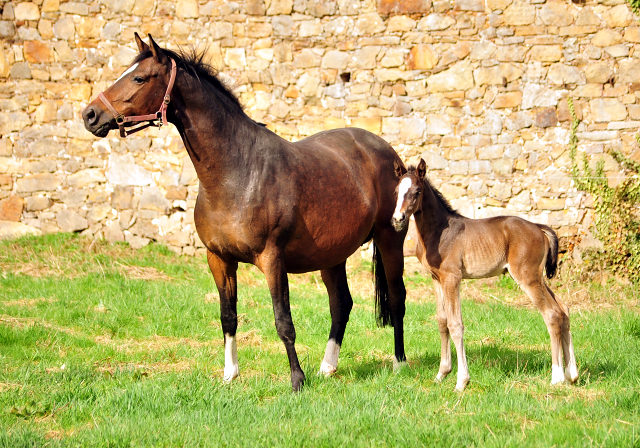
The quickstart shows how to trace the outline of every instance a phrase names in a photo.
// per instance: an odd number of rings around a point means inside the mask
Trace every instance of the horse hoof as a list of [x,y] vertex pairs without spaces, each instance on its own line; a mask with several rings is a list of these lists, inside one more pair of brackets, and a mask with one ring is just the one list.
[[239,376],[239,372],[236,370],[233,371],[228,373],[225,373],[223,377],[223,381],[227,383],[231,383],[233,380]]
[[448,374],[444,374],[439,372],[436,377],[435,381],[440,383],[441,382],[446,378]]
[[324,361],[323,361],[320,367],[318,374],[323,376],[328,377],[332,376],[337,371],[337,367],[333,366],[328,363]]
[[397,361],[394,357],[393,366],[393,371],[394,373],[398,373],[400,371],[405,367],[409,365],[408,364],[407,361]]
[[565,375],[561,367],[553,365],[552,366],[552,374],[551,385],[553,386],[564,383],[565,379]]
[[457,384],[455,390],[458,392],[463,392],[465,390],[468,383],[468,381],[465,382],[461,384]]
[[576,382],[579,376],[579,374],[576,367],[572,366],[565,369],[565,381],[570,384],[572,384]]
[[292,389],[295,392],[300,392],[306,379],[304,374],[301,370],[300,372],[292,373],[291,377]]

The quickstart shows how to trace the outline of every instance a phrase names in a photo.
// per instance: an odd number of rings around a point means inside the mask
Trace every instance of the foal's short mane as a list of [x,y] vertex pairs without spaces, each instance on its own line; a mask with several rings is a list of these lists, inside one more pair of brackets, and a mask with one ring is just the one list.
[[[444,207],[446,211],[452,214],[461,216],[451,205],[449,202],[439,190],[433,186],[429,179],[425,175],[424,180],[425,186],[429,187],[434,194],[439,203]],[[407,170],[407,175],[414,175],[416,170],[416,166],[410,165]]]
[[[182,49],[176,52],[162,47],[163,52],[169,57],[174,59],[178,67],[182,66],[192,73],[198,78],[206,81],[214,87],[216,91],[221,93],[223,97],[242,110],[242,105],[237,97],[233,92],[231,88],[218,78],[219,71],[205,61],[205,52],[198,52],[194,49],[184,50]],[[139,62],[152,56],[151,49],[146,49],[137,55],[133,63]]]

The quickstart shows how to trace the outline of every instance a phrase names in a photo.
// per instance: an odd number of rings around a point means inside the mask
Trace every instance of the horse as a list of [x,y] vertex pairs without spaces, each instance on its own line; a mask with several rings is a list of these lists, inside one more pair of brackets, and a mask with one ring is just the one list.
[[[553,278],[557,270],[558,241],[556,233],[550,227],[513,216],[501,216],[482,219],[466,218],[455,211],[441,193],[430,182],[426,176],[426,164],[422,158],[417,166],[410,166],[405,174],[399,172],[398,197],[391,224],[399,231],[407,228],[410,216],[414,216],[418,238],[416,256],[432,276],[437,303],[437,318],[441,341],[441,361],[436,380],[441,382],[452,370],[450,338],[454,341],[458,359],[457,391],[463,391],[470,380],[463,341],[464,326],[462,320],[460,293],[461,279],[488,278],[508,272],[541,312],[551,339],[552,367],[552,385],[563,382],[574,383],[578,377],[571,334],[568,307],[559,300],[544,280],[543,270],[548,278]],[[564,374],[561,365],[561,346],[563,351],[565,368]]]
[[221,81],[216,70],[204,61],[204,55],[193,50],[176,52],[158,46],[150,34],[148,45],[135,33],[139,53],[130,67],[105,91],[98,95],[82,112],[85,128],[96,136],[104,137],[112,130],[119,129],[122,138],[146,126],[174,124],[195,167],[200,185],[194,212],[196,230],[207,251],[207,260],[220,296],[221,321],[225,348],[224,380],[230,382],[239,375],[236,338],[237,324],[237,263],[249,263],[258,267],[265,276],[271,296],[277,332],[286,350],[290,367],[292,389],[299,392],[305,380],[295,347],[296,334],[291,315],[287,273],[301,273],[319,270],[328,293],[332,323],[320,373],[330,375],[336,372],[340,350],[353,302],[347,283],[346,259],[366,242],[373,239],[376,307],[387,312],[379,320],[394,327],[395,349],[394,366],[406,362],[403,335],[406,293],[403,281],[403,243],[406,232],[397,233],[391,224],[398,172],[406,171],[400,157],[385,140],[363,129],[349,128],[324,131],[294,143],[285,140],[248,116],[232,90]]

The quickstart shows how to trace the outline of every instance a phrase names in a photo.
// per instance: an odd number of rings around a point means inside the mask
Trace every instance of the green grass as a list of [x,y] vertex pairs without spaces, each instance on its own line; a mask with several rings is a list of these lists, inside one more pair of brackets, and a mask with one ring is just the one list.
[[292,394],[287,359],[274,327],[271,301],[263,275],[252,266],[242,265],[239,272],[239,356],[241,376],[231,384],[223,384],[224,349],[214,286],[204,259],[180,258],[158,244],[134,252],[126,246],[87,241],[77,236],[60,234],[0,243],[0,447],[53,446],[466,446],[640,446],[640,311],[638,294],[632,287],[616,284],[582,284],[563,276],[552,284],[559,297],[572,305],[572,332],[581,376],[577,385],[551,387],[549,336],[538,312],[531,308],[510,278],[467,282],[463,288],[463,312],[471,382],[464,394],[454,392],[456,370],[441,384],[435,382],[440,352],[431,281],[418,273],[407,273],[405,280],[409,294],[405,323],[408,366],[395,375],[392,371],[393,333],[375,326],[369,264],[355,257],[348,264],[355,304],[343,346],[338,373],[330,378],[315,376],[322,358],[330,325],[328,301],[318,273],[290,277],[293,317],[297,332],[297,350],[308,380],[301,394]]

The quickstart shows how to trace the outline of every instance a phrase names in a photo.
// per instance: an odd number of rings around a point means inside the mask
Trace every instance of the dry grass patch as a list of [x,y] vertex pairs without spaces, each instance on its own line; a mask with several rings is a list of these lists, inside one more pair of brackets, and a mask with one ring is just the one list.
[[39,304],[44,303],[54,303],[59,300],[55,298],[38,298],[36,299],[22,299],[11,301],[0,303],[0,306],[9,307],[14,307],[14,306],[31,308]]
[[120,339],[112,339],[110,336],[104,335],[94,337],[94,342],[101,345],[107,345],[113,347],[118,351],[127,353],[138,352],[155,352],[173,348],[181,345],[191,348],[211,347],[216,343],[213,341],[208,341],[204,342],[195,340],[188,338],[178,338],[155,335],[150,339],[139,340],[133,339],[124,340]]
[[189,360],[177,361],[179,362],[166,363],[158,362],[150,364],[123,362],[111,362],[103,364],[100,362],[93,363],[96,371],[113,375],[117,372],[128,371],[134,371],[138,372],[143,376],[150,376],[161,373],[183,372],[192,369],[192,364]]

